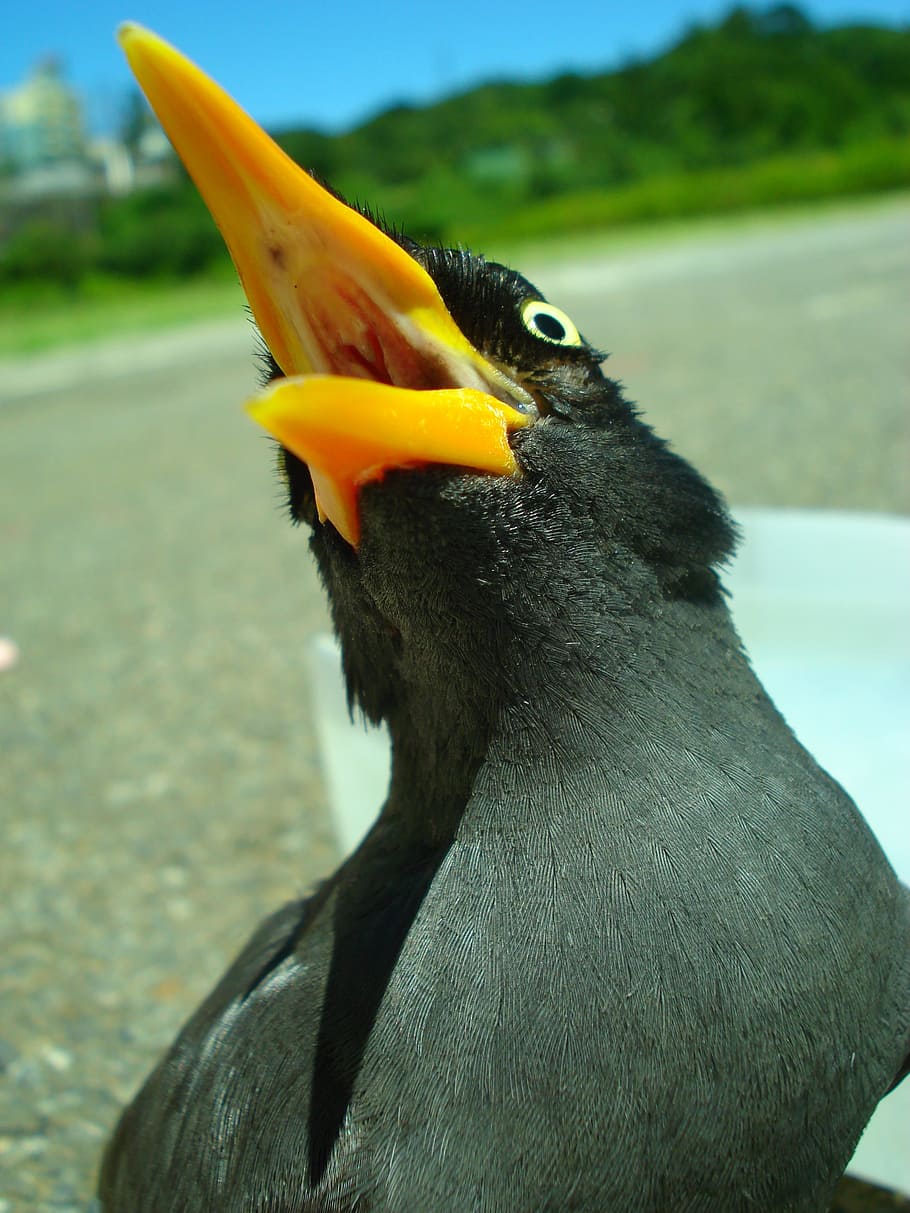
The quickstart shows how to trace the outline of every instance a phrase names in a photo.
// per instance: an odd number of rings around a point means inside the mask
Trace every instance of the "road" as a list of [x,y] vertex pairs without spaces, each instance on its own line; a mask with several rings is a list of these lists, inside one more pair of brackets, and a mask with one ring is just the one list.
[[[327,619],[303,536],[285,524],[270,449],[238,406],[255,381],[251,336],[239,320],[0,366],[0,631],[17,643],[20,660],[0,676],[0,770],[3,823],[0,965],[6,1010],[0,1038],[0,1213],[83,1210],[97,1156],[118,1107],[261,915],[325,874],[335,858],[319,777],[305,675],[305,642]],[[615,352],[608,364],[657,429],[738,503],[906,512],[910,508],[906,296],[910,255],[910,201],[744,224],[719,224],[523,266],[596,344]]]
[[540,285],[567,310],[592,343],[615,354],[607,361],[607,370],[623,380],[649,421],[737,504],[907,511],[910,506],[910,399],[910,346],[907,341],[908,289],[910,282],[910,207],[903,202],[870,211],[806,216],[795,221],[708,230],[662,245],[540,270]]

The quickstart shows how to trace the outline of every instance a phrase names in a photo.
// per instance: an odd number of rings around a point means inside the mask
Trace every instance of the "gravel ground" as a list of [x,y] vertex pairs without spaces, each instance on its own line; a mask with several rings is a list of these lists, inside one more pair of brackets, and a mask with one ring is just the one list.
[[[326,626],[326,613],[303,539],[283,521],[269,447],[237,406],[254,382],[251,337],[239,321],[0,366],[0,633],[14,643],[0,647],[0,793],[3,817],[0,924],[0,1213],[61,1213],[87,1209],[99,1151],[119,1108],[260,917],[328,872],[336,858],[318,772],[303,653],[309,636]],[[523,268],[569,311],[592,340],[617,352],[610,365],[656,426],[738,503],[907,511],[908,422],[905,335],[910,203],[906,200],[736,228],[721,224],[636,247]]]

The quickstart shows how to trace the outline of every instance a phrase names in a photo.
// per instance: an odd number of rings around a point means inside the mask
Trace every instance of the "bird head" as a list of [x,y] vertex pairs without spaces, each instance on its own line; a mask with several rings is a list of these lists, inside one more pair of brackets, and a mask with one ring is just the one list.
[[710,599],[719,593],[714,567],[729,551],[733,537],[722,503],[701,477],[651,432],[600,367],[604,357],[581,336],[571,319],[518,273],[464,251],[422,246],[348,205],[302,170],[204,73],[151,32],[130,24],[119,35],[134,73],[223,232],[268,352],[268,383],[248,408],[277,441],[292,517],[312,527],[312,542],[342,642],[350,695],[372,719],[390,716],[415,687],[449,688],[463,710],[466,697],[500,696],[510,652],[518,688],[521,668],[549,645],[559,659],[596,639],[609,617],[629,617],[640,597]]

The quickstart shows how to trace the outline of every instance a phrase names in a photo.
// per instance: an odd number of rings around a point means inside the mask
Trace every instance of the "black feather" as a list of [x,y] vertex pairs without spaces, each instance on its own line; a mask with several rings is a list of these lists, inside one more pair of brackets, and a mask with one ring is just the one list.
[[799,745],[754,676],[731,623],[719,576],[736,534],[718,494],[640,420],[589,346],[556,347],[521,325],[521,302],[541,297],[522,276],[462,252],[423,248],[397,237],[426,266],[460,328],[488,358],[516,374],[538,402],[543,419],[513,436],[520,478],[498,478],[444,468],[396,471],[361,491],[362,539],[357,552],[316,518],[309,472],[292,454],[282,455],[292,517],[313,527],[311,542],[330,600],[352,702],[391,730],[394,766],[388,800],[369,838],[306,906],[290,906],[262,926],[127,1109],[106,1155],[100,1190],[107,1213],[390,1210],[777,1213],[824,1209],[870,1114],[898,1071],[910,1043],[910,902],[851,801]]

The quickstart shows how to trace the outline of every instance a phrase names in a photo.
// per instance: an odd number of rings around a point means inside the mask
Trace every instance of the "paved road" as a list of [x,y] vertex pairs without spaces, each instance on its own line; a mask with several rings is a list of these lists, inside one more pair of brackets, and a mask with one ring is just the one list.
[[750,228],[709,228],[703,235],[539,270],[540,286],[567,309],[590,340],[614,354],[606,367],[624,382],[649,421],[736,503],[898,511],[910,510],[910,344],[906,341],[910,279],[910,204],[904,201],[862,212],[836,212]]
[[[0,770],[4,844],[0,851],[0,972],[5,1012],[0,1032],[0,1213],[83,1209],[98,1151],[119,1105],[262,913],[324,874],[334,856],[316,766],[304,667],[306,637],[326,623],[304,538],[284,524],[269,446],[238,408],[254,380],[249,333],[241,321],[0,367],[0,631],[17,641],[21,659],[0,677]],[[910,202],[900,200],[869,208],[736,228],[724,226],[526,268],[594,341],[616,352],[610,364],[656,426],[737,502],[907,511],[908,422],[905,338]]]

